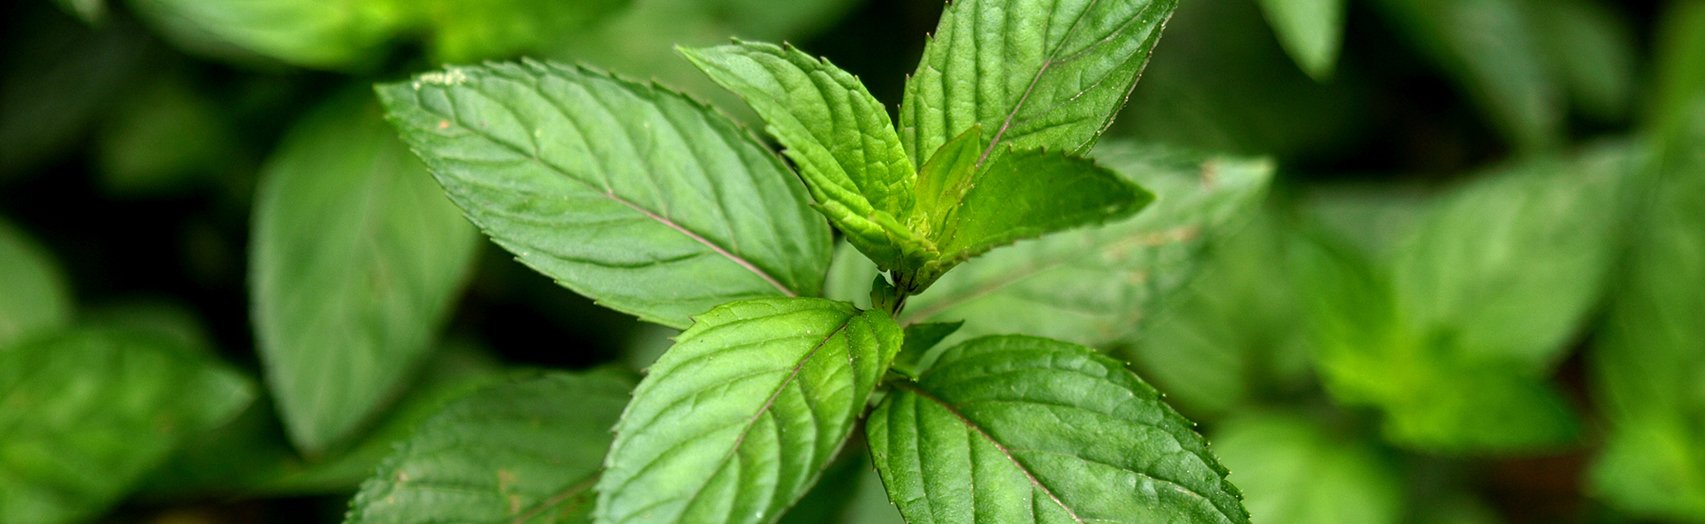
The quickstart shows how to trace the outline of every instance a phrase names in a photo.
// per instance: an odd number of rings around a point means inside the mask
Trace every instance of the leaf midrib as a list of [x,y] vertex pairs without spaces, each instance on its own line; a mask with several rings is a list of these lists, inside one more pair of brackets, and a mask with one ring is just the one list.
[[[520,147],[502,140],[491,134],[483,132],[475,127],[466,125],[457,115],[443,113],[430,109],[423,103],[417,90],[414,106],[431,115],[456,121],[461,128],[511,152],[519,158],[530,161],[584,187],[592,192],[638,212],[658,223],[678,232],[759,277],[787,297],[798,297],[798,293],[747,259],[716,244],[704,236],[683,226],[669,218],[647,209],[614,193],[612,189],[602,189],[587,181],[579,178],[535,154],[530,155]],[[508,104],[497,104],[512,112]],[[478,90],[469,90],[491,98]]]
[[[789,374],[777,386],[742,427],[735,440],[718,460],[710,471],[720,471],[737,452],[759,419],[771,409],[780,396],[796,379],[807,363],[819,353],[829,342],[844,331],[859,314],[853,313],[848,316],[833,330],[828,333],[804,355],[792,365]],[[683,507],[689,507],[698,500],[710,483],[709,477],[686,500]]]
[[980,155],[975,165],[979,169],[1000,143],[1006,133],[1010,128],[1017,113],[1023,109],[1035,87],[1054,63],[1074,32],[1078,30],[1084,18],[1099,4],[1100,0],[1091,0],[1061,35],[1059,40],[1046,56],[1018,100],[1004,118],[1001,125],[992,137],[989,145]]
[[1047,486],[1040,481],[1029,468],[1024,464],[1002,443],[991,435],[981,426],[958,411],[955,407],[921,388],[917,384],[904,381],[895,381],[896,387],[913,393],[936,404],[953,416],[963,425],[972,430],[992,445],[1016,468],[1022,473],[1033,487],[1040,490],[1056,505],[1065,511],[1072,521],[1079,524],[1085,524],[1084,519],[1077,514],[1075,510],[1067,505]]

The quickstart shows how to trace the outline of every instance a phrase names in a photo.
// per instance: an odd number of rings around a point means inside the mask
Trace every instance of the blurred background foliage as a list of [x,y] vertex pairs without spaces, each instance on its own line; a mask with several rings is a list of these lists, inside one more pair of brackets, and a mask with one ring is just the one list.
[[[1705,2],[1693,0],[1185,0],[1108,140],[1147,148],[1268,158],[1279,176],[1233,231],[1134,269],[1181,282],[1179,291],[1144,298],[1141,314],[1115,318],[1122,336],[1094,340],[1125,360],[1205,430],[1259,522],[1705,522]],[[673,54],[673,46],[718,44],[728,38],[790,41],[858,75],[892,107],[941,8],[938,2],[903,0],[62,0],[6,3],[0,23],[0,410],[0,522],[338,521],[357,485],[438,406],[521,369],[644,369],[674,333],[598,307],[523,267],[457,220],[433,222],[437,193],[397,187],[427,179],[382,123],[367,86],[443,64],[528,57],[579,62],[680,88],[750,122],[749,113]],[[866,463],[841,460],[789,521],[894,521]],[[341,270],[378,272],[395,266],[440,277],[369,291]],[[386,246],[320,245],[345,221],[374,223]],[[290,400],[326,384],[350,395],[339,412]],[[269,309],[321,290],[336,308]],[[374,357],[329,376],[302,379],[348,355]]]

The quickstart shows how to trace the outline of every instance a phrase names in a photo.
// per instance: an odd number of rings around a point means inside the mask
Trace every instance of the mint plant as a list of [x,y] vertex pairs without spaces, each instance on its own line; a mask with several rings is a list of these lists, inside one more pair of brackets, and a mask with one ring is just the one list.
[[[948,6],[900,105],[898,126],[855,76],[793,47],[749,42],[679,51],[686,59],[752,106],[792,166],[727,117],[668,88],[621,79],[586,67],[531,61],[447,68],[376,88],[393,124],[471,221],[523,263],[610,308],[684,330],[638,384],[614,426],[607,454],[535,452],[560,467],[545,471],[519,461],[491,475],[466,469],[451,447],[422,453],[457,424],[432,422],[365,487],[350,514],[354,521],[393,521],[443,508],[432,486],[462,486],[486,518],[526,520],[547,516],[603,522],[770,522],[806,493],[859,428],[890,498],[909,522],[1126,521],[1247,522],[1238,493],[1193,427],[1120,362],[1080,344],[1021,334],[948,339],[960,325],[907,318],[908,298],[923,294],[957,266],[1016,241],[1127,219],[1155,200],[1154,194],[1086,155],[1128,95],[1176,2],[1157,0],[1034,2],[967,0]],[[832,254],[830,225],[876,268],[856,280],[872,281],[868,307],[823,297]],[[540,431],[465,436],[485,444],[473,452],[525,459]],[[609,384],[572,376],[514,392],[566,394]],[[599,436],[580,431],[559,435],[602,450]],[[471,408],[449,408],[439,417],[486,416]]]

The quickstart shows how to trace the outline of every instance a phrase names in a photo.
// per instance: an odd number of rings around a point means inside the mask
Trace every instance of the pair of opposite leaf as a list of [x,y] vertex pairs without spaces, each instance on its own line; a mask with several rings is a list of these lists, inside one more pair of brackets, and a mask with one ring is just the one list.
[[[1014,148],[1005,142],[1030,92],[991,130],[978,121],[925,156],[916,143],[903,143],[884,109],[855,76],[791,47],[738,41],[732,45],[679,51],[717,82],[740,96],[766,121],[768,131],[783,145],[820,210],[851,244],[889,273],[899,293],[916,295],[957,264],[997,246],[1059,230],[1126,217],[1153,200],[1153,195],[1089,160],[1065,152]],[[919,94],[908,88],[908,105]]]

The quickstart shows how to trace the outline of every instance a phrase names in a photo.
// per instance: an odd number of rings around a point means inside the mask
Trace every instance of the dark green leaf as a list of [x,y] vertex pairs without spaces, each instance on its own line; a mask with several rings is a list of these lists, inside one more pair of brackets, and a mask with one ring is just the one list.
[[89,521],[129,491],[140,477],[166,457],[184,438],[209,429],[229,419],[253,399],[252,387],[240,375],[151,333],[114,330],[80,330],[0,350],[0,521],[38,523]]
[[528,62],[451,69],[422,75],[413,81],[379,86],[379,92],[402,135],[424,159],[450,196],[488,235],[534,269],[607,306],[671,327],[687,327],[690,316],[729,301],[775,295],[818,295],[831,248],[827,226],[807,205],[805,191],[774,155],[724,117],[674,92],[620,80],[584,68]]
[[910,523],[1012,522],[1249,522],[1236,488],[1224,479],[1225,473],[1189,422],[1159,400],[1159,394],[1120,364],[1085,347],[1035,337],[980,337],[949,349],[915,382],[899,382],[866,421],[872,454],[887,489]]
[[1056,231],[1129,217],[1155,199],[1153,195],[1109,170],[1088,160],[1058,153],[1030,150],[1001,155],[972,177],[969,188],[952,217],[936,235],[946,262],[966,260],[998,246]]
[[256,199],[252,254],[253,314],[268,383],[293,442],[311,454],[354,434],[399,387],[426,355],[461,286],[477,241],[474,232],[379,116],[378,109],[353,92],[329,102],[300,123],[266,165]]
[[55,331],[68,324],[71,314],[71,296],[60,270],[43,249],[10,223],[0,219],[0,288],[5,290],[0,296],[0,350],[30,337]]
[[1212,434],[1213,449],[1231,472],[1229,478],[1248,494],[1245,503],[1251,514],[1263,522],[1275,524],[1347,523],[1394,524],[1404,521],[1404,485],[1395,468],[1369,444],[1328,435],[1310,419],[1292,414],[1255,412],[1228,420]]
[[914,163],[929,158],[938,147],[978,124],[987,136],[978,163],[1006,149],[1051,149],[1077,154],[1086,153],[1123,104],[1161,34],[1161,28],[1177,6],[1177,0],[961,0],[948,5],[915,73],[908,80],[900,113],[900,138]]
[[1528,0],[1526,6],[1531,13],[1537,35],[1548,54],[1555,77],[1566,89],[1571,99],[1584,113],[1599,119],[1615,121],[1628,113],[1636,93],[1638,41],[1629,21],[1605,4],[1588,0]]
[[730,303],[701,315],[649,372],[617,427],[617,436],[598,486],[598,522],[767,522],[773,520],[809,488],[843,442],[900,346],[901,331],[884,312],[860,312],[848,304],[819,299],[775,298]]
[[584,31],[610,14],[629,7],[633,0],[584,0],[562,1],[508,0],[419,0],[401,4],[420,11],[431,31],[434,58],[443,63],[467,63],[487,59],[510,58],[519,53],[535,52],[546,47],[564,34]]
[[610,433],[628,399],[632,381],[616,372],[579,375],[557,374],[489,387],[450,404],[428,419],[390,456],[354,499],[347,522],[417,522],[424,516],[462,522],[585,522],[589,520],[594,484],[610,441]]
[[1312,77],[1323,82],[1331,76],[1341,43],[1344,24],[1344,0],[1259,0],[1259,4],[1283,47],[1296,63]]

